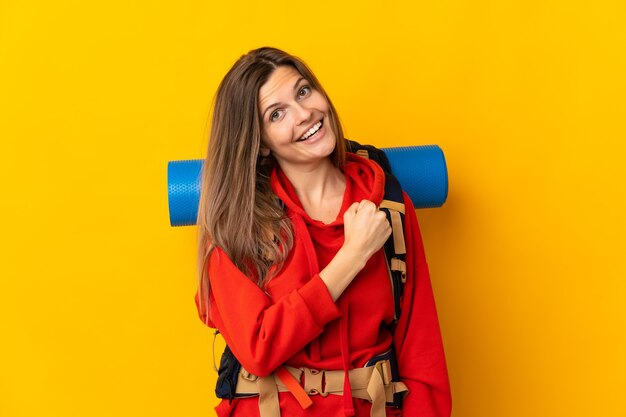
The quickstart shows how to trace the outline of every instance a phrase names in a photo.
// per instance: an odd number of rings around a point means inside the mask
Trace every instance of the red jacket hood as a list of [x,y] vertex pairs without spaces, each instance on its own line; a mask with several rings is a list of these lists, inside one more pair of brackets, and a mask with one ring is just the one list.
[[346,163],[343,170],[346,180],[346,189],[341,209],[337,218],[333,223],[325,224],[317,220],[312,219],[304,210],[295,190],[290,181],[277,164],[271,175],[270,181],[273,191],[287,207],[291,211],[301,216],[308,225],[323,227],[343,225],[343,214],[353,201],[357,201],[365,199],[373,202],[378,206],[383,199],[385,182],[384,171],[376,162],[366,159],[352,153],[346,153]]

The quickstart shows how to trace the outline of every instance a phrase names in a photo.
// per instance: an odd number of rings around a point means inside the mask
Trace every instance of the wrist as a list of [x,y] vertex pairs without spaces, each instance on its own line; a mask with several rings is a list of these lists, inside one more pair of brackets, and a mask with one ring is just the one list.
[[344,244],[339,250],[336,256],[344,260],[347,264],[352,266],[354,270],[354,275],[356,275],[360,270],[364,268],[365,264],[366,257],[359,253],[359,251],[353,250],[348,246]]
[[330,262],[319,274],[320,277],[327,287],[334,301],[336,301],[350,283],[361,270],[365,264],[362,257],[358,255],[358,253],[342,247]]

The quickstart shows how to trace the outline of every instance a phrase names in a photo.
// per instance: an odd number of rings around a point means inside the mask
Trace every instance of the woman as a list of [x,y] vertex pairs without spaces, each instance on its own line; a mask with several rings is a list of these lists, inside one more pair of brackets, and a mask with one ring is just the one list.
[[[336,110],[313,73],[297,58],[275,48],[259,48],[240,58],[221,82],[216,98],[198,216],[199,236],[199,287],[196,301],[202,321],[221,332],[244,370],[238,375],[237,393],[246,396],[223,402],[215,409],[219,416],[291,415],[318,416],[371,415],[448,416],[450,412],[450,393],[438,323],[419,229],[411,201],[404,195],[407,280],[402,301],[402,314],[396,323],[387,262],[382,246],[392,231],[384,214],[377,208],[384,195],[384,171],[374,162],[345,151],[345,143]],[[390,361],[363,368],[369,361],[394,349],[401,382],[390,382]],[[405,396],[402,408],[384,406],[395,391]]]

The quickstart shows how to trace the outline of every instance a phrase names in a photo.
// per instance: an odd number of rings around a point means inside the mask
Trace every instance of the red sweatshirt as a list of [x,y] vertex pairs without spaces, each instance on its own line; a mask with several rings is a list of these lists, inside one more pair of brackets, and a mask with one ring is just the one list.
[[[345,169],[346,189],[341,209],[335,221],[328,224],[312,219],[305,213],[293,187],[278,166],[271,175],[272,189],[285,204],[287,214],[293,223],[294,245],[283,268],[268,284],[264,291],[238,269],[218,247],[212,253],[209,265],[210,293],[210,317],[200,317],[207,324],[220,330],[228,344],[245,369],[259,376],[268,375],[281,365],[330,370],[361,367],[370,359],[395,346],[401,378],[409,389],[401,412],[388,408],[386,414],[425,417],[446,417],[450,415],[451,403],[448,379],[438,321],[421,237],[413,206],[408,196],[404,195],[406,210],[405,225],[407,276],[402,304],[402,314],[394,332],[388,327],[393,320],[393,300],[384,253],[382,249],[373,256],[335,303],[318,274],[337,253],[344,241],[343,214],[353,202],[368,199],[379,205],[384,195],[384,172],[376,163],[348,153]],[[313,404],[304,411],[290,393],[279,393],[282,416],[344,416],[344,400],[340,395],[312,396]],[[224,400],[215,408],[219,416],[259,416],[258,398],[241,398],[233,401]],[[354,398],[356,416],[369,416],[371,405],[368,401]],[[341,346],[342,334],[348,345]]]

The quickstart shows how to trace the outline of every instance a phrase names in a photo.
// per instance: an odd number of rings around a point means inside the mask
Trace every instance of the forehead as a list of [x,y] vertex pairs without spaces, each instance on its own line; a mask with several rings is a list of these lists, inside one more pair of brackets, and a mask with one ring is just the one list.
[[297,70],[290,66],[280,66],[271,74],[266,83],[262,85],[259,91],[259,105],[261,109],[275,101],[280,101],[283,95],[290,96],[296,83],[302,76]]

